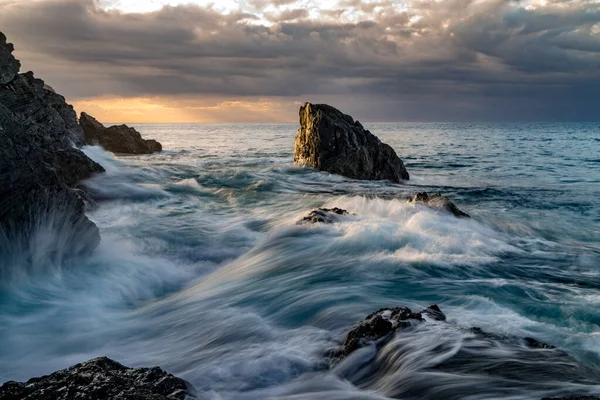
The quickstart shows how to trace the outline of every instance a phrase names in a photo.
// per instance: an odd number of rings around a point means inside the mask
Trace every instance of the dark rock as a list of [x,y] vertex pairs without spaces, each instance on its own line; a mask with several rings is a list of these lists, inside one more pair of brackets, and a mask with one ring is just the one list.
[[468,214],[460,210],[447,196],[443,196],[439,193],[436,193],[430,196],[425,192],[421,192],[423,193],[418,193],[411,197],[406,200],[411,203],[422,203],[430,207],[446,211],[452,214],[458,218],[471,218]]
[[0,387],[0,400],[38,400],[67,400],[71,399],[90,400],[110,399],[115,400],[139,400],[143,399],[154,400],[178,399],[182,400],[191,395],[191,387],[183,380],[167,373],[158,367],[150,368],[128,368],[113,360],[104,357],[94,359],[54,373],[50,375],[31,379],[25,383],[13,382],[7,382]]
[[162,147],[161,143],[153,139],[147,139],[145,141],[150,152],[152,153],[156,152],[160,152],[162,151]]
[[312,211],[298,222],[298,224],[317,223],[331,223],[338,222],[338,215],[346,215],[349,213],[347,211],[336,207],[330,209],[326,208],[321,208]]
[[421,314],[424,314],[428,316],[432,319],[438,321],[444,321],[446,320],[446,316],[436,304],[433,304],[426,308],[425,310],[421,311]]
[[414,313],[408,308],[383,308],[370,314],[362,321],[353,327],[347,335],[345,340],[341,347],[332,353],[332,357],[339,359],[343,358],[359,348],[381,339],[384,339],[381,343],[385,342],[385,338],[389,338],[396,330],[409,327],[414,323],[418,321],[423,321],[422,313]]
[[533,338],[529,337],[525,337],[524,340],[528,347],[534,348],[545,349],[554,349],[557,347],[541,342],[540,342]]
[[0,31],[0,85],[6,84],[10,82],[15,78],[18,73],[20,69],[20,62],[13,57],[12,53],[13,49],[13,45],[7,42],[6,36]]
[[[47,88],[43,81],[34,77],[32,72],[16,75],[8,82],[0,85],[0,240],[0,254],[7,255],[28,249],[38,233],[46,231],[44,244],[48,247],[49,254],[72,253],[76,255],[88,253],[96,247],[99,241],[98,229],[84,214],[85,205],[79,189],[75,188],[77,182],[105,170],[73,146],[84,143],[83,132],[78,124],[75,112],[62,96]],[[4,35],[0,34],[0,68],[5,78],[18,62],[11,60],[12,46],[7,45]]]
[[88,145],[100,145],[105,149],[114,153],[129,154],[150,154],[154,152],[162,151],[162,145],[155,140],[144,140],[138,131],[126,125],[120,125],[112,126],[107,128],[93,117],[82,111],[79,121],[85,135],[85,140]]
[[294,161],[299,164],[313,167],[319,170],[342,175],[355,179],[372,180],[389,180],[396,182],[410,179],[402,161],[396,154],[392,147],[382,142],[351,117],[328,105],[306,103],[300,110],[300,128],[296,136],[294,146]]

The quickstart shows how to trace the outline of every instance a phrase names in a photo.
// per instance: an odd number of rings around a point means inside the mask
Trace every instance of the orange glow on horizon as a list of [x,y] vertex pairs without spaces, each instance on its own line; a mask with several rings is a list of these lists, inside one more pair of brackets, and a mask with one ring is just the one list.
[[164,97],[138,97],[134,98],[98,98],[78,100],[71,102],[77,112],[85,112],[93,116],[102,122],[143,123],[194,123],[239,122],[294,122],[297,118],[297,112],[300,102],[287,100],[283,101],[268,99],[233,100],[229,99],[204,100],[190,99],[172,99]]

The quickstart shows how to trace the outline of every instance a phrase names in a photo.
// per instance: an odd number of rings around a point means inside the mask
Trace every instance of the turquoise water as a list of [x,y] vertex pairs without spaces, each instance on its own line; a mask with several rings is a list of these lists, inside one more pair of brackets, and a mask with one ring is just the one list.
[[[536,381],[525,375],[509,379],[494,379],[480,368],[430,371],[434,353],[449,358],[469,345],[464,328],[475,326],[500,337],[531,336],[567,351],[598,377],[600,366],[600,124],[364,124],[398,151],[412,177],[405,183],[356,181],[293,165],[292,148],[297,125],[136,125],[145,137],[161,140],[165,152],[148,156],[114,156],[92,146],[84,150],[108,170],[87,183],[100,203],[87,214],[100,228],[103,241],[91,259],[72,265],[55,265],[41,261],[32,266],[12,265],[0,285],[0,381],[29,379],[103,354],[131,366],[158,365],[190,381],[205,399],[318,398],[379,398],[534,399],[561,393],[600,393],[600,387],[559,374]],[[392,343],[379,358],[369,360],[371,379],[356,375],[365,371],[354,359],[331,371],[322,355],[340,342],[351,326],[380,307],[407,306],[417,310],[436,302],[448,316],[449,326],[418,330]],[[403,200],[417,191],[442,192],[474,218],[465,221]],[[294,223],[311,209],[323,206],[344,208],[354,214],[333,225],[299,226]],[[492,342],[492,350],[476,349],[492,363],[526,357]],[[432,343],[448,345],[448,351],[428,349]]]

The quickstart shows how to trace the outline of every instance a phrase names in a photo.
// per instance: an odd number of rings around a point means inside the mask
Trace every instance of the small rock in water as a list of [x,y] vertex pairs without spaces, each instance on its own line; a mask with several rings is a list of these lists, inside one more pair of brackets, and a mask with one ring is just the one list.
[[3,384],[0,388],[0,400],[42,399],[47,400],[67,400],[71,399],[86,400],[99,400],[103,399],[120,400],[139,400],[143,399],[154,400],[183,400],[192,396],[190,387],[184,380],[167,373],[158,367],[150,368],[128,368],[115,361],[105,357],[100,357],[39,378],[33,378],[25,383],[11,381]]
[[303,224],[312,223],[310,224],[319,223],[325,223],[329,224],[331,223],[338,222],[338,215],[346,215],[349,213],[347,211],[336,207],[328,209],[329,208],[321,208],[312,211],[307,215],[300,220],[297,224]]
[[425,192],[421,192],[423,193],[418,193],[413,196],[408,198],[408,202],[413,203],[422,203],[433,208],[444,210],[452,214],[458,218],[470,218],[469,214],[462,211],[446,196],[442,196],[440,193],[436,193],[430,196]]
[[395,182],[409,179],[409,175],[405,168],[403,163],[392,147],[382,142],[351,117],[328,105],[307,103],[299,109],[300,127],[296,136],[294,146],[294,161],[299,164],[310,166],[319,170],[341,175],[354,179],[371,180],[389,180]]
[[354,351],[370,343],[386,337],[400,328],[406,328],[411,326],[413,322],[419,321],[423,321],[422,313],[414,313],[408,308],[396,307],[398,308],[383,308],[368,315],[365,319],[354,326],[348,334],[342,346],[332,354],[332,358],[340,359],[345,357]]
[[82,111],[79,121],[85,135],[86,143],[90,145],[100,145],[105,149],[114,153],[129,154],[148,154],[162,151],[162,145],[157,141],[152,139],[144,140],[139,132],[133,128],[124,125],[112,126],[107,128],[93,117]]

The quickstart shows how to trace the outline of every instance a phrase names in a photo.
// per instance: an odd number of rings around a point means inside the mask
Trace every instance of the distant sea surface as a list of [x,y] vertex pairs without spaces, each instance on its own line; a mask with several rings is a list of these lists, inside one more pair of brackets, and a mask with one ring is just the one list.
[[[424,398],[479,399],[537,399],[561,390],[583,393],[577,385],[553,384],[558,377],[549,376],[544,385],[526,385],[527,375],[509,380],[488,380],[488,370],[459,373],[447,370],[423,375],[432,361],[421,346],[406,346],[392,369],[380,364],[375,378],[359,384],[327,368],[323,355],[341,342],[351,326],[381,307],[409,306],[417,312],[432,303],[438,304],[456,331],[439,334],[436,340],[458,350],[467,335],[458,328],[476,326],[499,337],[533,337],[562,349],[595,372],[600,371],[600,124],[586,123],[488,124],[368,124],[364,126],[393,148],[403,160],[412,178],[403,184],[353,180],[293,165],[293,144],[297,124],[133,124],[145,137],[160,140],[165,150],[159,154],[139,156],[114,156],[94,146],[84,150],[108,170],[87,183],[100,202],[88,215],[100,227],[102,242],[91,258],[79,265],[11,265],[16,273],[0,282],[0,381],[29,379],[104,354],[129,366],[159,366],[190,381],[202,397],[209,399],[319,398],[338,399]],[[473,219],[462,219],[405,201],[406,196],[422,191],[446,194]],[[332,225],[296,225],[296,221],[316,207],[337,207],[353,213]],[[504,361],[517,356],[498,348],[487,355]],[[410,391],[416,381],[426,379],[427,395]],[[586,387],[586,393],[600,393],[600,387]]]

